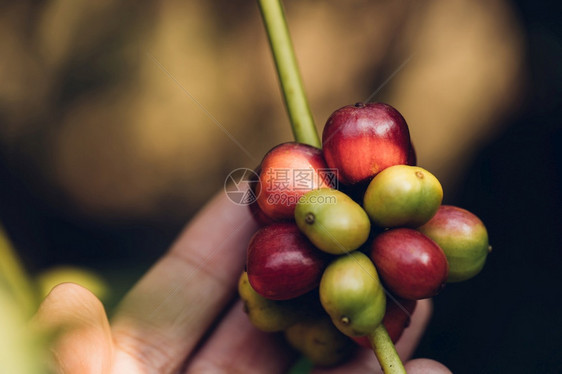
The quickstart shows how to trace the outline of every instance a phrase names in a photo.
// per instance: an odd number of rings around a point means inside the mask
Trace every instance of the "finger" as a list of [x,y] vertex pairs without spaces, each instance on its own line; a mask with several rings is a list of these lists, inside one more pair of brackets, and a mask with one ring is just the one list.
[[282,335],[261,332],[252,325],[243,310],[242,302],[237,302],[229,312],[225,319],[199,352],[188,365],[186,373],[237,373],[256,374],[267,373],[271,374],[280,373],[286,373],[295,358],[295,352],[290,350],[284,341]]
[[32,321],[32,327],[55,334],[56,339],[52,347],[53,356],[57,372],[71,374],[108,373],[111,365],[112,349],[112,339],[108,320],[102,304],[90,291],[76,284],[70,283],[64,283],[55,287],[44,300]]
[[[411,323],[409,327],[405,329],[402,336],[396,345],[396,349],[403,362],[407,361],[411,356],[423,334],[431,316],[432,304],[430,300],[419,300],[415,310],[411,318]],[[354,356],[352,360],[334,368],[318,368],[313,371],[314,374],[342,374],[367,372],[372,373],[382,373],[380,366],[372,350],[366,349],[360,349],[356,356]]]
[[447,367],[440,363],[436,361],[423,358],[412,360],[405,364],[405,368],[408,374],[453,374]]
[[113,330],[116,348],[114,373],[148,372],[167,373],[178,369],[220,312],[235,295],[237,280],[244,266],[246,246],[252,233],[257,229],[247,206],[238,206],[229,201],[224,194],[219,194],[204,208],[184,231],[168,253],[143,277],[124,300],[113,320]]

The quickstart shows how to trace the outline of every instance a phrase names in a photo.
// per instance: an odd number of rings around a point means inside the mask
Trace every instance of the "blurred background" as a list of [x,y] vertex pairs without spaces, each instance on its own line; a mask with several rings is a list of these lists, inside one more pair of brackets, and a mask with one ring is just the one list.
[[[193,214],[221,189],[228,173],[238,167],[255,168],[269,148],[292,137],[256,2],[219,1],[102,2],[53,0],[44,2],[26,1],[0,3],[0,220],[26,271],[35,279],[45,279],[55,269],[71,266],[86,269],[101,288],[108,311],[166,249]],[[435,299],[435,316],[416,354],[440,360],[456,373],[562,372],[560,300],[556,275],[562,267],[561,200],[562,158],[561,99],[562,53],[559,12],[550,1],[460,0],[446,2],[338,1],[285,1],[287,16],[308,97],[319,132],[330,114],[339,107],[369,98],[396,106],[408,122],[420,164],[441,179],[445,193],[444,202],[464,207],[479,215],[488,227],[493,251],[483,272],[471,281],[451,285]]]

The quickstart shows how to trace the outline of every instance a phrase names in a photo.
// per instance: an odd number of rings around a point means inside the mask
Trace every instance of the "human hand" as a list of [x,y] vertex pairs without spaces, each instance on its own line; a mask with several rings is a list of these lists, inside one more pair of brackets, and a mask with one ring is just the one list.
[[[222,194],[213,199],[190,223],[172,247],[133,288],[120,304],[110,324],[101,302],[91,293],[78,285],[67,283],[56,286],[43,302],[32,322],[42,329],[64,328],[52,346],[55,370],[65,374],[106,373],[121,374],[164,373],[285,373],[297,357],[278,334],[263,333],[252,326],[244,313],[236,291],[238,278],[244,267],[246,245],[257,227],[246,207],[233,204]],[[431,312],[431,301],[423,300],[418,303],[410,325],[396,346],[403,361],[410,357],[426,326]],[[380,368],[372,351],[365,350],[359,352],[353,360],[339,367],[331,369],[314,369],[315,374],[329,374],[363,372],[377,372]],[[414,360],[406,364],[409,373],[450,373],[445,367],[431,360]]]

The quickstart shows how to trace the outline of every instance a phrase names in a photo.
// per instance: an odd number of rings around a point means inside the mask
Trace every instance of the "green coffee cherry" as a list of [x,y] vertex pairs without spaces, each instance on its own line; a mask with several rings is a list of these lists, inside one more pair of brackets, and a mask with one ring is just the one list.
[[335,254],[343,254],[357,249],[367,240],[370,230],[370,223],[369,218],[362,207],[345,194],[337,190],[324,188],[311,191],[300,198],[295,210],[295,220],[300,229],[316,247],[328,253]]
[[354,343],[347,337],[340,332],[333,324],[328,316],[324,314],[317,318],[298,323],[288,328],[285,332],[285,336],[290,345],[300,352],[316,365],[321,366],[333,366],[339,364],[349,356],[354,347]]
[[319,288],[320,298],[321,303],[325,310],[330,316],[335,326],[347,336],[361,336],[369,334],[380,324],[385,312],[386,298],[374,265],[368,257],[361,252],[356,251],[340,257],[333,261],[326,269],[322,277]]
[[442,205],[432,219],[422,226],[417,229],[423,233],[439,245],[445,254],[449,265],[448,282],[457,282],[466,280],[471,278],[480,272],[484,265],[488,254],[491,250],[488,239],[488,234],[486,228],[481,220],[472,213],[464,209],[458,207],[447,205]]
[[305,305],[300,302],[300,298],[284,301],[276,301],[265,298],[257,293],[251,286],[248,280],[247,272],[244,272],[239,279],[238,288],[239,294],[244,303],[244,308],[247,313],[252,324],[260,330],[266,332],[274,332],[284,330],[294,324],[306,314]]
[[364,208],[375,225],[383,227],[396,227],[403,226],[415,228],[427,222],[437,211],[442,201],[443,195],[442,186],[435,176],[423,168],[406,165],[395,165],[385,169],[375,176],[368,186],[364,196]]

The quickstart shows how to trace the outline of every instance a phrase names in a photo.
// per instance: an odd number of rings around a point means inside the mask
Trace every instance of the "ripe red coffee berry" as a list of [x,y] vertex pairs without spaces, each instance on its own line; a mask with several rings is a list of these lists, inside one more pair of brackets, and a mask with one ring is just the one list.
[[381,103],[358,103],[338,109],[329,117],[323,131],[322,138],[324,156],[329,167],[337,169],[340,181],[345,184],[353,184],[367,180],[389,166],[400,164],[406,164],[415,162],[411,147],[409,130],[406,122],[400,113],[389,105]]
[[257,200],[259,207],[264,214],[272,219],[277,221],[293,219],[295,207],[302,195],[309,191],[324,187],[335,188],[335,174],[329,170],[320,149],[305,144],[290,142],[278,145],[269,151],[265,156],[260,166],[259,181],[260,194]]
[[442,249],[433,241],[421,233],[413,229],[403,228],[398,228],[385,231],[377,236],[372,243],[371,257],[386,287],[396,295],[405,299],[415,300],[433,297],[444,287],[448,274],[448,265],[446,257]]
[[324,269],[327,265],[329,257],[314,247],[310,242],[300,231],[295,223],[276,223],[265,227],[257,231],[250,240],[247,253],[247,269],[248,279],[253,289],[263,297],[273,300],[287,300],[305,294],[318,286]]

